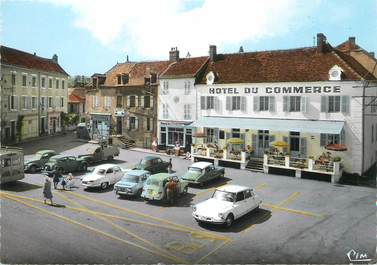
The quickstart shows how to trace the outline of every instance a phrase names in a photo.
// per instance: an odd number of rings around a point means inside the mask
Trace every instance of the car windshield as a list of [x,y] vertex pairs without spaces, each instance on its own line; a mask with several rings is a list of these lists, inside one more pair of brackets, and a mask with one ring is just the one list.
[[139,177],[140,176],[129,175],[127,175],[123,177],[122,180],[123,181],[133,183],[138,183]]
[[36,153],[34,157],[33,158],[37,159],[35,160],[40,160],[42,157],[42,153]]
[[195,167],[189,167],[188,171],[190,172],[201,173],[202,171],[202,169]]
[[234,200],[235,194],[233,193],[224,191],[216,190],[212,196],[212,198],[216,199],[217,200],[225,201],[230,202],[234,202]]
[[147,166],[151,165],[151,160],[146,160],[144,159],[140,161],[139,165],[142,166]]
[[50,157],[49,162],[57,162],[58,158],[51,158]]
[[159,186],[160,184],[160,182],[158,180],[154,179],[148,179],[146,184],[149,185]]
[[99,168],[101,169],[97,169],[96,168],[95,173],[99,175],[104,175],[106,171],[105,169]]

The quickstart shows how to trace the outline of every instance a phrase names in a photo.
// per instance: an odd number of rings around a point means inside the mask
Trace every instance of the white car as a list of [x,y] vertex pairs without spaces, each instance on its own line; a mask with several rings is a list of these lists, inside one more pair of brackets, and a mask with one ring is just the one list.
[[101,189],[105,189],[110,185],[114,184],[120,180],[123,177],[124,173],[119,166],[118,166],[114,164],[103,164],[96,167],[95,167],[93,171],[85,175],[82,179],[82,185],[87,188],[92,187],[100,187]]
[[253,189],[245,186],[231,185],[227,185],[216,189],[211,198],[193,206],[193,217],[198,223],[207,222],[205,223],[224,224],[228,227],[232,226],[233,221],[259,207],[262,202],[260,198],[254,193]]

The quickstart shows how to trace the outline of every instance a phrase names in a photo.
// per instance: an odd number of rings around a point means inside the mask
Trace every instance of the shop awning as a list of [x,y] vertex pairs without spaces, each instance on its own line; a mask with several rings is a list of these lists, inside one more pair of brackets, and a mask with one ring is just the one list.
[[304,120],[282,119],[272,119],[250,118],[218,117],[202,117],[200,120],[196,121],[192,124],[192,127],[199,128],[217,128],[221,129],[232,128],[248,129],[257,130],[265,130],[286,132],[291,131],[307,133],[315,133],[340,134],[342,130],[344,125],[344,121],[334,121],[312,120]]

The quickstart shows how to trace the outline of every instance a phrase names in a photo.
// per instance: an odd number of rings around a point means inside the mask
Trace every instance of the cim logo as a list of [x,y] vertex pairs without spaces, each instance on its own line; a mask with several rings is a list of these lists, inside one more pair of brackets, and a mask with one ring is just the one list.
[[368,255],[365,253],[359,253],[352,249],[347,253],[348,259],[349,257],[350,262],[367,262],[372,260],[370,259],[368,259]]

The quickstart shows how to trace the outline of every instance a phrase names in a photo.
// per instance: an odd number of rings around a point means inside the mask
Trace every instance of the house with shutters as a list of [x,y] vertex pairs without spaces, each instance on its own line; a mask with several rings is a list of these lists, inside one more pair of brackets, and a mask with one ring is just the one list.
[[171,63],[168,68],[164,71],[160,77],[160,88],[158,94],[158,132],[157,136],[160,149],[168,147],[172,147],[179,143],[181,147],[189,151],[192,143],[192,130],[191,123],[197,119],[196,107],[198,99],[195,85],[197,81],[198,77],[208,61],[208,56],[203,57],[185,58],[180,58],[178,48],[172,48],[169,53],[169,60]]
[[170,63],[169,61],[135,62],[130,62],[126,62],[117,64],[104,74],[96,74],[92,76],[93,88],[87,91],[86,98],[86,107],[90,120],[92,138],[99,138],[103,137],[107,138],[110,135],[117,135],[121,137],[135,141],[136,146],[141,147],[150,148],[152,139],[157,133],[157,94],[159,78],[160,74],[167,68]]
[[352,173],[362,174],[376,163],[377,155],[377,115],[370,115],[376,112],[376,106],[369,103],[377,97],[376,78],[350,55],[332,47],[323,34],[317,34],[317,46],[296,49],[226,54],[218,54],[215,46],[210,46],[209,61],[196,85],[196,89],[200,102],[197,106],[198,119],[190,125],[195,129],[194,145],[192,149],[192,159],[212,161],[216,164],[230,165],[268,172],[283,171],[294,176],[310,178],[314,175],[336,182],[340,177],[342,170]]
[[9,47],[0,46],[1,57],[0,61],[1,71],[0,109],[1,143],[7,145],[28,139],[50,134],[54,134],[62,131],[62,113],[67,113],[68,83],[68,75],[65,71],[59,64],[57,54],[53,55],[51,59],[42,57]]

